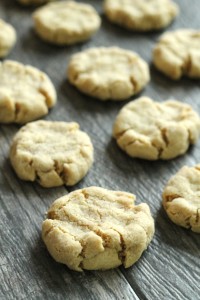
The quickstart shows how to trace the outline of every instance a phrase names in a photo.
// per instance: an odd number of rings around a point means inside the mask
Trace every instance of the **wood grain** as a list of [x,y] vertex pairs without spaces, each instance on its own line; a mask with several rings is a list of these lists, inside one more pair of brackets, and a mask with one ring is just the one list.
[[[200,143],[190,149],[185,156],[166,162],[149,162],[130,158],[119,149],[111,136],[113,120],[121,107],[126,103],[104,103],[88,97],[81,94],[67,82],[65,73],[67,64],[71,55],[76,52],[94,46],[107,46],[116,45],[136,51],[151,64],[151,51],[155,42],[161,33],[136,34],[125,30],[111,24],[103,17],[101,29],[93,39],[86,43],[64,48],[51,46],[41,41],[34,33],[32,29],[31,13],[33,9],[23,8],[14,1],[8,0],[0,0],[0,16],[9,21],[16,27],[18,35],[18,41],[14,51],[10,54],[9,58],[33,65],[45,71],[52,79],[58,92],[58,103],[46,118],[50,120],[77,121],[86,132],[91,136],[95,149],[95,164],[85,179],[74,187],[69,189],[62,187],[54,189],[44,189],[38,185],[21,181],[15,175],[8,160],[9,146],[12,138],[19,128],[15,125],[0,125],[0,228],[1,232],[0,247],[0,299],[57,299],[145,299],[154,300],[158,299],[193,300],[199,299],[200,291],[200,236],[178,227],[169,220],[161,207],[161,194],[164,186],[169,178],[183,165],[193,165],[200,162]],[[41,240],[41,223],[48,208],[55,199],[72,190],[91,185],[101,186],[107,188],[127,191],[136,194],[138,199],[137,203],[146,202],[150,205],[156,224],[156,231],[155,236],[150,246],[139,261],[132,267],[126,270],[122,268],[105,272],[86,272],[82,274],[70,271],[64,266],[53,261]],[[151,82],[142,93],[160,101],[170,98],[174,98],[190,104],[200,113],[200,82],[183,79],[178,82],[173,82],[159,73],[151,66]],[[176,0],[181,9],[181,15],[169,28],[191,27],[198,28],[200,22],[199,15],[200,1]],[[92,4],[102,13],[102,1],[98,0],[83,1]]]

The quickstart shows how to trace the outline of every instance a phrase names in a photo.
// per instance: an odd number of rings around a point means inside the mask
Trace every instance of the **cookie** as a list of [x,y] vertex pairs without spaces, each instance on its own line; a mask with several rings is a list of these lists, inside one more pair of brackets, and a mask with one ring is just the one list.
[[15,61],[5,61],[0,64],[0,123],[11,123],[13,122],[22,124],[36,119],[42,117],[48,113],[48,109],[55,105],[56,101],[56,92],[52,83],[47,75],[39,70],[31,66],[21,64]]
[[154,232],[154,222],[147,204],[135,205],[135,195],[129,193],[118,191],[113,191],[97,187],[90,187],[77,190],[55,201],[48,211],[47,218],[43,223],[42,228],[42,236],[49,252],[56,261],[67,265],[70,269],[78,271],[87,270],[104,270],[114,268],[123,265],[127,268],[134,264],[140,257],[152,239]]
[[113,134],[120,148],[126,152],[129,156],[152,160],[162,159],[166,160],[174,158],[185,153],[190,145],[196,143],[200,133],[200,119],[197,113],[188,105],[174,100],[170,100],[160,103],[154,101],[147,97],[142,97],[129,103],[123,107],[116,118],[113,129]]
[[37,181],[44,187],[52,187],[64,185],[72,186],[83,178],[91,167],[93,160],[93,147],[89,136],[84,132],[79,129],[79,125],[73,122],[69,123],[64,122],[42,121],[37,121],[30,123],[21,128],[14,138],[10,152],[10,158],[12,166],[20,179],[31,181]]
[[158,30],[167,26],[168,26],[177,15],[179,11],[178,7],[175,3],[170,0],[109,0],[104,0],[104,10],[105,14],[110,21],[121,26],[126,28],[130,30],[141,31],[145,31]]
[[69,63],[68,70],[67,72],[70,83],[76,86],[80,91],[84,93],[102,100],[124,100],[135,94],[139,93],[149,81],[150,77],[149,72],[149,68],[146,62],[141,58],[136,53],[116,47],[107,48],[101,47],[99,48],[92,48],[73,55]]
[[73,1],[62,1],[48,4],[39,9],[33,14],[34,26],[37,33],[39,37],[48,42],[59,45],[68,45],[88,40],[92,35],[94,35],[99,28],[101,23],[101,20],[95,9],[91,6],[87,4],[78,3]]
[[53,1],[56,1],[54,0],[17,0],[20,4],[27,5],[38,5]]
[[14,27],[0,19],[0,58],[2,58],[9,54],[14,45],[15,45],[16,41],[16,32],[14,28]]
[[195,232],[200,233],[200,171],[200,165],[196,165],[195,167],[191,167],[185,166],[178,171],[169,181],[164,189],[163,194],[163,205],[166,212],[170,219],[176,224],[183,227],[190,229]]
[[153,62],[157,69],[172,79],[177,80],[184,76],[192,78],[200,78],[200,30],[180,29],[179,30],[163,34],[154,49],[153,54]]

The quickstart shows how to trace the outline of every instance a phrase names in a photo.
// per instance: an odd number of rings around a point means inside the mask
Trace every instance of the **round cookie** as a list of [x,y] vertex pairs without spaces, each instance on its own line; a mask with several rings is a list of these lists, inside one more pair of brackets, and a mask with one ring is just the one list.
[[56,92],[52,83],[47,75],[39,70],[31,66],[26,65],[13,61],[5,61],[0,63],[0,123],[11,123],[13,122],[22,124],[36,119],[45,115],[48,113],[48,109],[55,105],[56,101]]
[[54,0],[17,0],[20,4],[27,5],[27,6],[30,5],[39,5],[49,2],[56,1]]
[[153,62],[156,68],[172,79],[177,80],[183,76],[187,76],[191,78],[200,78],[200,31],[187,29],[179,29],[179,30],[163,34],[159,40],[153,51]]
[[60,186],[64,184],[71,186],[75,184],[85,176],[93,163],[93,147],[89,136],[84,132],[79,130],[79,125],[73,122],[69,123],[63,122],[41,121],[37,121],[28,124],[21,128],[14,138],[10,152],[10,159],[13,167],[20,179],[31,181],[37,181],[44,187],[49,187]]
[[68,45],[87,40],[93,35],[94,35],[99,28],[101,23],[101,20],[95,9],[91,6],[86,4],[79,3],[72,1],[62,1],[48,4],[37,10],[33,15],[34,24],[36,32],[43,40],[59,45]]
[[178,171],[169,181],[164,189],[163,194],[163,205],[169,218],[176,224],[186,228],[188,228],[195,232],[200,233],[200,164],[194,167],[185,166]]
[[132,30],[141,31],[145,31],[158,30],[167,26],[168,26],[177,15],[179,11],[178,7],[175,3],[170,0],[117,0],[104,0],[104,10],[107,17],[110,21],[128,29]]
[[154,101],[147,97],[142,97],[129,103],[123,107],[116,118],[113,129],[113,134],[120,148],[126,152],[129,156],[152,160],[162,159],[165,160],[174,158],[185,153],[190,145],[196,143],[200,133],[200,119],[197,113],[188,105],[174,100],[170,100],[160,103]]
[[84,93],[102,100],[124,100],[135,94],[139,93],[150,80],[149,69],[147,64],[140,56],[133,52],[116,47],[107,48],[101,47],[99,48],[92,48],[73,55],[69,63],[68,70],[67,72],[70,83],[76,86],[80,91]]
[[14,28],[14,27],[0,19],[0,58],[2,58],[9,54],[9,53],[15,44],[16,42],[16,32]]
[[70,269],[78,271],[87,270],[104,270],[114,268],[123,265],[126,269],[138,260],[152,239],[154,232],[154,222],[149,209],[148,205],[143,203],[137,206],[134,204],[135,200],[135,195],[124,192],[107,190],[99,187],[90,187],[75,191],[55,201],[47,213],[47,219],[43,222],[42,229],[42,236],[49,252],[56,261],[67,265]]

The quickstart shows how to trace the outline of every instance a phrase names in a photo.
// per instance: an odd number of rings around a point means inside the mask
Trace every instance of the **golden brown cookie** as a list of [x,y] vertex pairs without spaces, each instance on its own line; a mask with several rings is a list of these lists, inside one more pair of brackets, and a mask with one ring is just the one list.
[[200,78],[200,30],[184,29],[180,29],[175,31],[171,32],[164,33],[159,40],[153,51],[153,60],[154,64],[157,68],[159,70],[172,79],[177,80],[184,76],[192,78]]
[[68,45],[88,40],[92,36],[94,35],[99,28],[101,24],[101,20],[98,14],[95,9],[91,6],[87,4],[80,3],[73,1],[60,1],[58,2],[50,3],[35,11],[34,15],[33,13],[34,26],[37,33],[42,39],[48,42],[59,45]]
[[169,218],[176,224],[183,227],[190,229],[195,232],[200,233],[200,165],[196,165],[195,167],[191,167],[185,166],[178,171],[169,181],[164,189],[163,194],[163,205]]
[[7,23],[1,19],[0,20],[0,58],[4,57],[9,54],[9,53],[15,44],[16,42],[16,32],[13,26]]
[[75,191],[55,201],[48,211],[47,218],[43,223],[42,228],[42,236],[49,252],[56,261],[67,265],[70,269],[78,271],[87,270],[104,270],[117,267],[123,264],[127,269],[138,260],[152,239],[154,232],[154,223],[148,205],[143,203],[139,205],[135,206],[135,195],[124,192],[107,190],[99,187],[90,187]]
[[33,67],[28,65],[24,65],[18,62],[14,61],[5,61],[0,63],[0,123],[17,123],[21,124],[29,122],[41,117],[47,114],[49,109],[55,105],[56,101],[56,92],[54,87],[51,81],[47,75],[39,70]]
[[110,21],[128,29],[132,30],[141,31],[145,31],[158,30],[167,26],[168,26],[177,15],[179,11],[178,7],[175,3],[170,0],[109,0],[104,0],[104,10],[107,17]]
[[131,51],[115,47],[104,48],[106,47],[101,47],[99,48],[92,48],[73,55],[69,63],[67,72],[70,83],[76,86],[81,92],[97,98],[104,101],[107,100],[124,100],[135,94],[139,93],[146,85],[150,79],[149,68],[146,62],[137,54]]
[[12,165],[19,178],[30,181],[37,181],[44,187],[50,187],[59,186],[65,184],[71,186],[75,184],[83,178],[91,167],[93,160],[93,147],[89,136],[84,132],[79,129],[79,125],[73,122],[69,123],[64,122],[42,121],[37,121],[28,124],[20,129],[14,138],[12,145],[11,144],[10,158]]
[[116,118],[113,129],[113,134],[120,148],[126,152],[129,156],[152,160],[162,159],[166,160],[174,158],[185,153],[190,145],[196,143],[200,134],[200,119],[198,114],[187,104],[173,100],[169,100],[164,102],[156,102],[147,97],[143,97],[130,102],[122,108]]

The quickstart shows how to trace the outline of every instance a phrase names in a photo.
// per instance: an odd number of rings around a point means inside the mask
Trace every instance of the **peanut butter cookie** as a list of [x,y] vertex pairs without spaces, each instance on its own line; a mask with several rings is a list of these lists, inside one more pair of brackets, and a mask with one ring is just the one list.
[[125,105],[119,113],[115,121],[113,129],[113,134],[117,141],[117,143],[121,149],[131,156],[151,160],[163,159],[165,160],[174,158],[185,153],[190,145],[196,143],[200,134],[200,119],[198,114],[189,105],[173,100],[158,103],[147,97],[142,97]]
[[94,35],[99,28],[101,23],[101,20],[95,9],[91,6],[87,4],[80,3],[72,1],[58,1],[60,2],[51,3],[46,5],[39,9],[33,14],[33,18],[36,32],[43,40],[59,45],[68,45],[88,40],[92,35]]
[[49,252],[56,261],[67,265],[70,269],[78,271],[87,270],[104,270],[124,265],[126,269],[136,262],[140,257],[149,244],[154,234],[154,222],[147,204],[134,205],[135,195],[124,192],[107,190],[99,187],[90,187],[75,191],[55,201],[48,211],[47,218],[43,223],[42,228],[42,236]]
[[178,171],[169,181],[164,189],[163,196],[163,205],[169,218],[176,224],[183,227],[190,229],[195,232],[200,233],[200,165],[196,165],[195,167],[191,167],[185,166]]
[[162,35],[153,51],[153,61],[155,65],[159,70],[172,79],[177,80],[184,76],[192,78],[200,78],[200,31],[196,30],[184,29],[180,29],[172,32],[168,32]]
[[101,47],[99,48],[92,48],[73,55],[69,63],[67,74],[68,74],[68,78],[71,84],[75,85],[78,89],[84,93],[102,100],[124,100],[135,94],[140,92],[150,80],[149,69],[147,64],[140,56],[133,52],[116,47],[107,48]]
[[16,32],[13,26],[7,23],[1,19],[0,20],[0,58],[4,57],[9,54],[14,45],[15,45],[16,41]]
[[73,122],[69,123],[64,122],[42,121],[37,121],[28,124],[20,129],[14,138],[11,148],[10,155],[11,164],[19,177],[24,180],[33,181],[37,181],[44,187],[50,187],[59,186],[65,184],[71,186],[75,184],[83,178],[91,167],[93,160],[93,147],[89,137],[85,132],[79,130],[79,125]]
[[104,0],[104,10],[107,17],[110,21],[131,30],[141,31],[145,31],[158,30],[167,26],[168,26],[177,15],[179,11],[178,7],[175,3],[170,0],[109,0]]
[[23,124],[41,117],[47,114],[49,109],[55,105],[56,101],[56,92],[52,83],[47,75],[39,70],[33,67],[28,65],[24,65],[15,61],[5,61],[0,63],[0,123],[16,123]]

